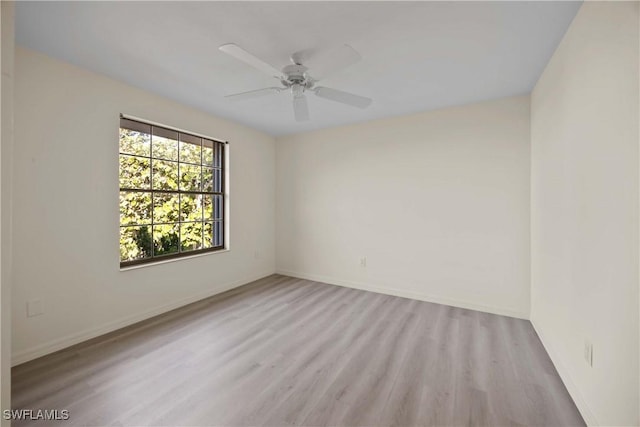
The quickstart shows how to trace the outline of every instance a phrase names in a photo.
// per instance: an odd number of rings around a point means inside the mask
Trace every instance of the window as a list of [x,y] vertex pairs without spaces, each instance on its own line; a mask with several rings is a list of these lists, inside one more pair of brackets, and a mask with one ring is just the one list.
[[225,198],[224,175],[225,143],[187,133],[145,123],[122,117],[120,121],[119,147],[120,265],[126,266],[199,253],[224,249],[224,208]]

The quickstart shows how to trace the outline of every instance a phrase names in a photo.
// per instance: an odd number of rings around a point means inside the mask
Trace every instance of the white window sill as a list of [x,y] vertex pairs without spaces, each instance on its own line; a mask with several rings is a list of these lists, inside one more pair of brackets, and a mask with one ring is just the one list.
[[191,259],[223,253],[229,252],[230,251],[229,247],[221,250],[214,251],[195,254],[187,256],[172,258],[164,260],[151,261],[147,263],[144,263],[130,266],[120,267],[120,272],[122,272],[161,265],[161,264],[165,264],[180,261]]

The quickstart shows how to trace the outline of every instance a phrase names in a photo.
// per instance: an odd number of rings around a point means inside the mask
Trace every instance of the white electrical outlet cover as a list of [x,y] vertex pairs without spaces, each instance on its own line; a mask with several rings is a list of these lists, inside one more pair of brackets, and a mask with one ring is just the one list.
[[41,300],[32,300],[27,302],[27,315],[28,317],[32,317],[37,316],[43,314],[43,305]]

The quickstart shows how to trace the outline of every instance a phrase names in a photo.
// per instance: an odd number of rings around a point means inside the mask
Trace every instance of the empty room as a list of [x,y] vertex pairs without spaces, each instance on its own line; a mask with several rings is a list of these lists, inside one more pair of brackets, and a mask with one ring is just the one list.
[[0,1],[1,58],[0,207],[0,426],[634,426],[640,426],[640,5],[639,1],[236,1]]

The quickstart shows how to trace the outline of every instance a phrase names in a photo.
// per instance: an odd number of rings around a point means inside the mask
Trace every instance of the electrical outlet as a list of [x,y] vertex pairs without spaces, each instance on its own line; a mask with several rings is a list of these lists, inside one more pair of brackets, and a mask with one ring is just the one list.
[[254,253],[254,258],[257,260],[259,260],[261,257],[260,251],[256,250]]
[[360,266],[364,268],[366,268],[367,264],[367,258],[365,257],[361,257],[360,260]]
[[43,307],[42,300],[31,300],[27,302],[27,317],[33,317],[41,315],[45,312]]
[[587,363],[590,367],[593,367],[593,345],[590,341],[586,340],[585,339],[584,346],[584,358]]

